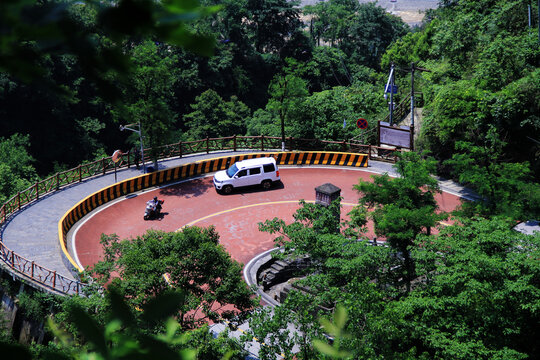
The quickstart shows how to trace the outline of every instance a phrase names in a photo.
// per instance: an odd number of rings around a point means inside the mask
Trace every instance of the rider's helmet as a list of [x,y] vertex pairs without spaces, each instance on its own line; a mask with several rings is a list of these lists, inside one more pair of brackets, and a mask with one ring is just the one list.
[[158,199],[156,195],[153,200],[156,201],[158,201]]

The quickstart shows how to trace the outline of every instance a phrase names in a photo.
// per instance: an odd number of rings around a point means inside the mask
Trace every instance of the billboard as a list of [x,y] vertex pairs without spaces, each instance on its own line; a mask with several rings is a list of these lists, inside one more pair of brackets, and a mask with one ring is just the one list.
[[406,126],[390,126],[389,123],[383,122],[379,122],[379,145],[383,144],[402,148],[413,149],[412,137],[414,131],[414,127]]

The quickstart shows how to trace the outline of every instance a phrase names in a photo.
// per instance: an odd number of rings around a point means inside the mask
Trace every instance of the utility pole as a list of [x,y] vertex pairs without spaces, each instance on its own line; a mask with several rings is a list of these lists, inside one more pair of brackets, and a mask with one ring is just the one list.
[[531,16],[531,4],[530,0],[528,2],[528,19],[529,35],[531,32],[532,27]]
[[384,98],[387,99],[387,93],[390,92],[389,113],[389,120],[391,126],[393,123],[393,101],[394,79],[394,67],[395,67],[393,62],[391,62],[391,69],[390,73],[385,89]]
[[[134,132],[138,134],[138,136],[139,134],[141,159],[143,167],[143,173],[146,173],[146,169],[144,155],[143,138],[142,133],[142,129],[140,121],[137,123],[139,124],[135,123],[130,124],[123,126],[125,125],[120,125],[119,127],[120,131],[129,130]],[[138,130],[129,127],[132,126],[138,126]]]
[[413,61],[411,64],[411,127],[414,128],[414,78],[415,64]]
[[391,76],[390,95],[390,125],[393,125],[393,114],[394,104],[393,99],[394,79],[394,64],[392,61],[391,66]]

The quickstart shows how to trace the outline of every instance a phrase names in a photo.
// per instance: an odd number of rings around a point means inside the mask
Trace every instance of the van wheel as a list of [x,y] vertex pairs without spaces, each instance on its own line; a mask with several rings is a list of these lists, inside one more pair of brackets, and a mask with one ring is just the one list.
[[232,192],[233,188],[231,185],[225,185],[224,187],[223,185],[222,192],[224,194],[230,194]]
[[268,188],[269,190],[272,184],[271,180],[265,180],[261,183],[263,188],[267,190]]

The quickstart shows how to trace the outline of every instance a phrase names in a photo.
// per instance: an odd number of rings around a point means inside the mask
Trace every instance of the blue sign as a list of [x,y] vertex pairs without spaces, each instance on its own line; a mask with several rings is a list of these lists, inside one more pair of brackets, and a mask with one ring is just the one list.
[[[392,88],[392,92],[393,94],[397,94],[397,85],[393,85]],[[392,85],[389,85],[385,86],[385,93],[389,93],[391,92],[390,90],[390,86]]]

